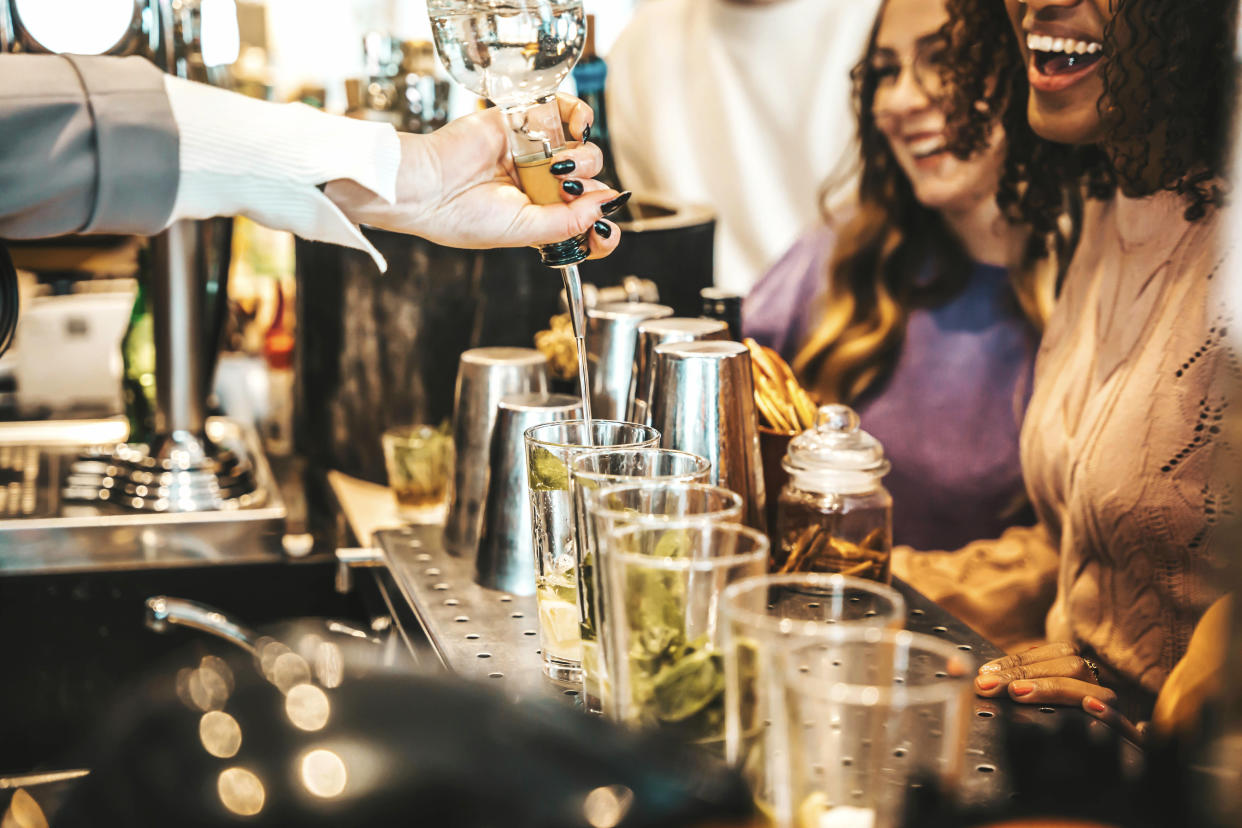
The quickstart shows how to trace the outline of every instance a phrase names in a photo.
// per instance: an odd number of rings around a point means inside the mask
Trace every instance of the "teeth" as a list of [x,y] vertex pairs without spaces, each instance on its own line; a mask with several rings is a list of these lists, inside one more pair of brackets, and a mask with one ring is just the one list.
[[1067,38],[1054,38],[1050,36],[1028,33],[1027,38],[1027,45],[1029,50],[1034,51],[1074,54],[1094,54],[1102,51],[1102,44],[1098,42],[1091,42]]
[[931,136],[931,137],[908,143],[910,152],[917,157],[922,157],[930,155],[938,151],[943,148],[943,139],[939,136]]

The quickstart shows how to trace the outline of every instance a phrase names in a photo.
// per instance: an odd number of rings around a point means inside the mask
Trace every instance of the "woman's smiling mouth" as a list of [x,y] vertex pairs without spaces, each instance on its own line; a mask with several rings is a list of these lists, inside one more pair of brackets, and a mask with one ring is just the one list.
[[1026,45],[1031,57],[1028,67],[1028,79],[1032,87],[1038,91],[1047,92],[1059,91],[1082,81],[1103,59],[1103,44],[1095,40],[1083,38],[1065,37],[1029,32],[1026,38]]

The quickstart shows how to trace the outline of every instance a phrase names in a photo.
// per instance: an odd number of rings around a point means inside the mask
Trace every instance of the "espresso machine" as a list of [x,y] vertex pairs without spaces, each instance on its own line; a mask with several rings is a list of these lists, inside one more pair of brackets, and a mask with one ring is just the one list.
[[[146,443],[129,442],[127,423],[119,419],[21,423],[0,426],[0,547],[6,568],[88,564],[99,557],[202,558],[261,556],[279,550],[285,511],[254,429],[220,418],[207,418],[207,402],[227,306],[227,282],[231,245],[231,219],[177,222],[149,240],[151,313],[153,318],[156,391],[154,434]],[[166,72],[197,81],[224,85],[239,42],[236,8],[232,0],[81,0],[51,4],[35,0],[0,0],[0,48],[12,52],[71,52],[146,57]]]

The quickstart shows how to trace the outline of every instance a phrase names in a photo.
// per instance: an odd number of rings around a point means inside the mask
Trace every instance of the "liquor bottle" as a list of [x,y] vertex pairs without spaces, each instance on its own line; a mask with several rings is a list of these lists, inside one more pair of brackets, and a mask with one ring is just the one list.
[[603,167],[597,179],[618,190],[620,182],[613,163],[606,113],[605,89],[607,74],[607,66],[604,60],[597,55],[594,42],[595,16],[588,13],[585,43],[582,56],[571,72],[577,88],[578,97],[588,104],[594,112],[595,119],[591,127],[590,140],[599,147],[603,155]]
[[139,266],[137,276],[137,290],[128,325],[121,343],[123,365],[122,392],[126,418],[129,424],[129,443],[146,443],[154,433],[156,400],[154,321],[149,302],[146,287],[151,276],[151,255],[149,247],[144,246],[139,252]]
[[267,364],[268,388],[268,407],[261,428],[265,449],[273,456],[284,456],[293,453],[294,374],[293,365],[294,337],[286,315],[286,302],[281,283],[276,281],[277,306],[273,322],[265,335],[263,352]]
[[701,316],[708,318],[717,319],[725,322],[728,326],[731,339],[741,342],[742,334],[742,296],[714,287],[706,287],[700,290],[701,303]]

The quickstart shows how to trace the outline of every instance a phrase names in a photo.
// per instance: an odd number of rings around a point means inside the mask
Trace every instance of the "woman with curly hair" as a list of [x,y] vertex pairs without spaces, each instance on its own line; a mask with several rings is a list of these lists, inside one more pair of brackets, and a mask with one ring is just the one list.
[[745,333],[782,352],[821,402],[844,401],[857,408],[867,429],[881,440],[894,467],[885,482],[895,499],[894,540],[920,548],[952,548],[1033,519],[1025,499],[1018,458],[1018,432],[1041,325],[1051,303],[1052,261],[1023,224],[1005,221],[995,198],[1006,146],[1004,130],[994,129],[981,153],[964,160],[948,152],[941,61],[947,44],[943,30],[949,19],[943,0],[889,0],[880,7],[862,60],[853,72],[861,167],[853,203],[825,211],[824,221],[798,241],[748,295],[743,311]]
[[1229,402],[1221,376],[1242,374],[1227,337],[1230,320],[1212,285],[1225,252],[1217,241],[1231,99],[1237,0],[947,0],[953,19],[944,72],[954,93],[948,112],[956,153],[966,157],[986,150],[998,115],[1011,140],[999,193],[1003,210],[1044,227],[1072,204],[1067,197],[1086,193],[1080,238],[1043,337],[1021,440],[1022,468],[1040,523],[955,552],[899,556],[894,570],[986,634],[1009,644],[1041,632],[1048,644],[982,666],[975,691],[1034,704],[1079,704],[1095,715],[1145,718],[1205,611],[1220,595],[1223,538],[1220,521],[1235,510],[1228,479],[1237,457],[1220,426]]

